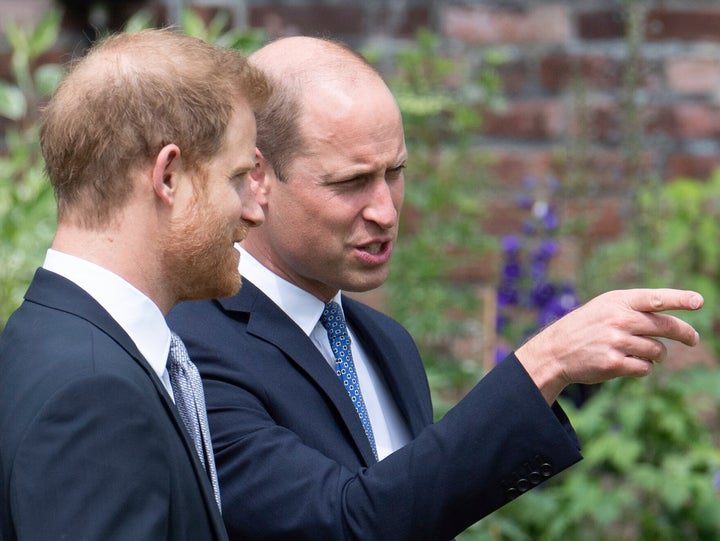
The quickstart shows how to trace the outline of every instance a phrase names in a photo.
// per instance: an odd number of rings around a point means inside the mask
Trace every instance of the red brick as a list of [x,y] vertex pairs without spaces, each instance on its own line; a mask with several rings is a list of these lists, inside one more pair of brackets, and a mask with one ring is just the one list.
[[289,5],[272,7],[262,6],[250,7],[249,23],[251,27],[260,27],[265,28],[271,38],[300,34],[328,36],[338,36],[359,35],[364,32],[364,12],[362,8],[353,6],[302,5],[302,6]]
[[714,94],[720,86],[720,61],[714,57],[680,57],[674,56],[668,59],[665,71],[668,85],[672,91],[683,94]]
[[371,31],[374,33],[389,33],[394,36],[407,37],[411,37],[415,35],[420,28],[429,28],[432,24],[430,8],[420,6],[403,8],[403,15],[397,23],[392,23],[397,16],[395,11],[384,5],[380,11],[380,15],[378,19],[378,26]]
[[614,101],[608,101],[603,103],[595,103],[587,105],[587,115],[589,119],[589,131],[588,136],[590,140],[613,144],[618,144],[622,142],[623,138],[622,112],[618,103]]
[[708,179],[716,168],[720,167],[720,155],[699,155],[686,152],[675,152],[670,154],[667,161],[663,179],[670,180],[681,177],[685,177],[703,180]]
[[682,139],[715,138],[720,137],[720,110],[717,105],[710,105],[703,103],[682,103],[673,106],[672,109],[675,119],[676,125],[676,130],[672,135]]
[[558,3],[534,7],[508,8],[480,6],[443,6],[440,16],[442,32],[447,37],[470,43],[482,44],[515,43],[564,43],[570,40],[572,33],[568,7]]
[[564,205],[566,214],[564,223],[578,218],[589,225],[585,234],[594,239],[607,239],[616,238],[624,232],[623,207],[629,203],[615,197],[598,197],[590,200],[580,201],[570,201]]
[[508,195],[502,196],[494,193],[486,196],[491,199],[485,202],[482,222],[483,230],[490,234],[499,236],[514,233],[520,232],[522,227],[523,221],[526,217],[526,211],[519,209],[514,195]]
[[[637,112],[641,135],[662,135],[677,138],[700,138],[714,136],[720,129],[716,124],[718,120],[717,108],[698,104],[648,105]],[[625,125],[627,113],[618,102],[611,101],[603,103],[596,103],[589,106],[590,127],[592,132],[588,134],[591,140],[615,145],[623,143],[628,136]]]
[[486,111],[482,131],[486,135],[505,138],[526,139],[554,139],[562,135],[565,128],[565,121],[563,107],[559,101],[538,99],[539,100],[513,101],[509,102],[506,109],[500,112],[496,111]]
[[499,265],[499,258],[497,253],[488,251],[481,254],[471,252],[460,247],[454,247],[449,250],[447,255],[453,267],[447,274],[454,283],[471,284],[492,282],[496,281]]
[[656,9],[648,12],[646,23],[646,39],[653,41],[675,40],[692,41],[720,41],[720,10],[715,9],[701,10],[672,10]]
[[[644,176],[655,174],[657,169],[657,156],[655,151],[644,149],[642,155],[629,157],[624,149],[608,149],[593,147],[585,152],[584,156],[579,156],[575,153],[556,158],[554,165],[554,173],[569,192],[581,197],[585,194],[590,195],[600,193],[622,193],[631,175],[640,175]],[[630,158],[637,163],[629,163]]]
[[553,166],[554,160],[554,154],[551,148],[502,147],[483,147],[483,151],[491,153],[492,160],[489,166],[491,173],[495,179],[500,180],[504,186],[518,188],[522,186],[523,179],[530,176],[541,177],[554,176]]
[[645,112],[647,134],[657,135],[658,134],[670,136],[677,139],[697,139],[718,137],[720,133],[720,109],[716,106],[703,103],[685,102],[681,103],[666,104],[649,107]]
[[531,87],[532,83],[531,72],[531,68],[523,58],[522,60],[510,60],[501,64],[497,69],[498,75],[502,83],[503,92],[504,96],[509,97],[518,96],[528,91]]
[[581,13],[577,17],[576,22],[578,37],[584,40],[593,40],[622,39],[625,35],[625,24],[621,10],[601,10]]
[[620,62],[605,55],[587,55],[581,56],[564,53],[555,53],[540,59],[540,84],[543,89],[556,92],[570,85],[578,78],[587,87],[599,89],[609,89],[616,88],[622,84],[622,66]]

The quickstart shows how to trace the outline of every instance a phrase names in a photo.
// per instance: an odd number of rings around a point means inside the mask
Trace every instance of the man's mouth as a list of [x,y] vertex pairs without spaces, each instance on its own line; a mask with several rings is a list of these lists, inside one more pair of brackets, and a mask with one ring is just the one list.
[[363,247],[363,250],[369,253],[374,255],[379,253],[382,249],[384,243],[379,242],[375,242],[367,245]]

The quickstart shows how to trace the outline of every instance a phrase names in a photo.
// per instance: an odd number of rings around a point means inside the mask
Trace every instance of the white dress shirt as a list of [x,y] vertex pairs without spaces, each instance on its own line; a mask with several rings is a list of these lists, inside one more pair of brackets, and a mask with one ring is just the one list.
[[169,376],[166,367],[170,344],[170,332],[162,312],[149,298],[128,282],[114,273],[98,265],[78,257],[66,254],[49,248],[42,268],[67,278],[84,290],[102,306],[130,337],[155,372],[162,381],[170,396],[173,397]]
[[[242,248],[238,247],[241,252],[240,265],[241,275],[249,280],[263,292],[302,329],[324,356],[331,368],[335,371],[335,359],[333,355],[326,330],[319,321],[324,308],[324,303],[316,297],[273,273]],[[381,459],[408,443],[411,439],[409,430],[390,392],[384,379],[355,336],[349,323],[348,330],[351,341],[351,349],[361,391],[373,430],[378,458]],[[342,295],[339,291],[333,300],[342,307]]]

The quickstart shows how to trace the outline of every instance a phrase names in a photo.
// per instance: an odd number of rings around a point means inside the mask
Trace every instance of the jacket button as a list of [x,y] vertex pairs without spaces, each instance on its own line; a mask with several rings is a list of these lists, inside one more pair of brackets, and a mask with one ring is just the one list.
[[551,477],[553,473],[553,469],[551,465],[548,463],[544,463],[539,467],[540,473],[543,477],[547,478]]
[[517,489],[522,493],[523,493],[530,489],[531,485],[529,481],[523,478],[518,481],[517,485]]
[[537,471],[533,471],[528,475],[529,480],[532,485],[536,485],[540,484],[543,479],[542,475]]
[[506,492],[506,497],[508,501],[511,501],[517,498],[520,494],[520,493],[517,489],[513,488],[509,488]]

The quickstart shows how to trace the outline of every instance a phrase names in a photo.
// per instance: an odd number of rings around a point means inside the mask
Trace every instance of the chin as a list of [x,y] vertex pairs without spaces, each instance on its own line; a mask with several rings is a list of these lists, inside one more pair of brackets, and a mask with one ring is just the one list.
[[231,276],[228,276],[226,280],[221,284],[219,284],[215,292],[210,298],[221,298],[233,296],[238,293],[241,287],[241,279],[240,275],[237,271],[237,267],[235,267],[234,272]]
[[350,292],[361,293],[367,292],[375,289],[383,285],[387,278],[387,273],[384,276],[372,279],[358,280],[348,283],[341,287],[342,290]]
[[229,272],[223,276],[220,276],[216,273],[212,275],[206,272],[202,285],[195,290],[188,293],[183,300],[204,300],[229,297],[238,293],[241,286],[241,278],[236,266],[231,273]]

